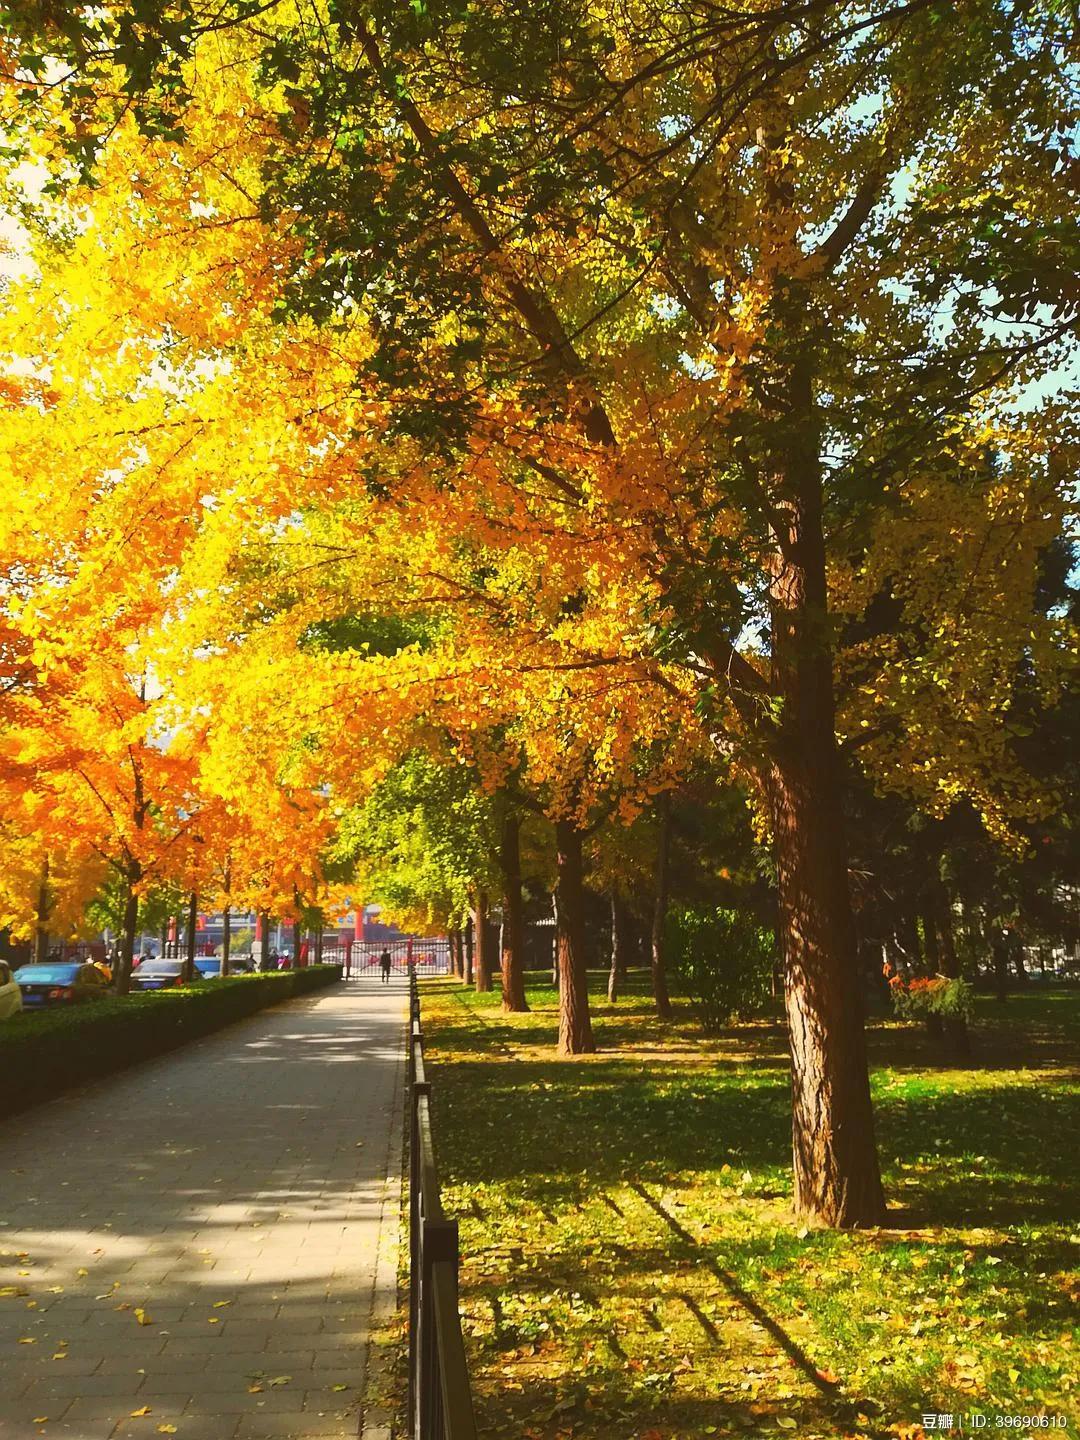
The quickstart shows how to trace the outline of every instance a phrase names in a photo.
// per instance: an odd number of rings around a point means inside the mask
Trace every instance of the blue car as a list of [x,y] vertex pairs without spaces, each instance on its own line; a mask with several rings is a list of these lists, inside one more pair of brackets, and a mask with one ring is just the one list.
[[23,1008],[28,1009],[85,1002],[103,998],[109,994],[109,983],[102,971],[88,963],[59,961],[24,965],[13,973],[21,991]]

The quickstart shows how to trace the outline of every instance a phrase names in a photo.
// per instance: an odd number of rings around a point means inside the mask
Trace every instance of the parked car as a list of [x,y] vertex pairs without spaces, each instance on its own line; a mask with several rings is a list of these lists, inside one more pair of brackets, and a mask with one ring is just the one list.
[[[197,972],[205,979],[220,978],[220,969],[221,961],[219,956],[196,956],[195,965]],[[230,957],[229,971],[230,975],[249,973],[251,968],[249,960],[242,956]]]
[[108,982],[98,968],[90,963],[56,961],[23,965],[16,973],[23,1008],[37,1008],[58,1004],[80,1003],[106,997],[109,991]]
[[23,1007],[22,994],[19,984],[14,977],[10,967],[6,962],[0,962],[0,1018],[6,1018],[21,1011]]
[[[162,959],[152,958],[142,961],[134,966],[131,973],[131,988],[141,990],[158,990],[183,985],[183,970],[185,962],[181,959]],[[198,960],[204,957],[196,957],[196,967],[193,977],[193,982],[200,982],[203,978],[198,969]]]

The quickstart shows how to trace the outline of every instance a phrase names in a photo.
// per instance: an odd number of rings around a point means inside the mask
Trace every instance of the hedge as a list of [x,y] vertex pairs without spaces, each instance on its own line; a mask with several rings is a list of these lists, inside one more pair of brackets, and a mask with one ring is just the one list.
[[340,965],[322,965],[287,971],[216,979],[186,988],[111,997],[68,1008],[54,1008],[13,1016],[0,1022],[0,1114],[16,1111],[48,1099],[67,1088],[100,1077],[179,1046],[279,1002],[332,984],[342,978]]

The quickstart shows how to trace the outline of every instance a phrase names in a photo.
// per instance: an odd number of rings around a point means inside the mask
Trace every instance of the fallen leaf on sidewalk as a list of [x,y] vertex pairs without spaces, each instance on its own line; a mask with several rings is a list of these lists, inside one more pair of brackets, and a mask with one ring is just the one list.
[[147,1405],[131,1412],[130,1415],[133,1418],[139,1418],[144,1417],[152,1413],[152,1407]]
[[177,1427],[171,1424],[164,1423],[157,1426],[157,1432],[163,1434],[177,1434]]
[[148,1326],[154,1323],[152,1319],[142,1307],[136,1307],[134,1311],[134,1315],[138,1323],[142,1326]]
[[284,1385],[289,1383],[292,1379],[292,1375],[284,1375],[282,1376],[275,1377],[270,1380],[270,1385],[275,1387]]

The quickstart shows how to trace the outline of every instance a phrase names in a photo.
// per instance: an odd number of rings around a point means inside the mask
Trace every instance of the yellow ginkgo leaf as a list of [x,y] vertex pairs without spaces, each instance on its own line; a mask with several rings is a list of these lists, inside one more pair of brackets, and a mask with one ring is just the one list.
[[130,1414],[132,1418],[137,1418],[144,1417],[152,1413],[151,1407],[147,1405],[133,1411]]
[[142,1326],[148,1326],[154,1323],[152,1319],[142,1307],[135,1307],[134,1314],[138,1323]]
[[177,1427],[169,1423],[162,1423],[157,1426],[157,1432],[163,1434],[177,1434]]

